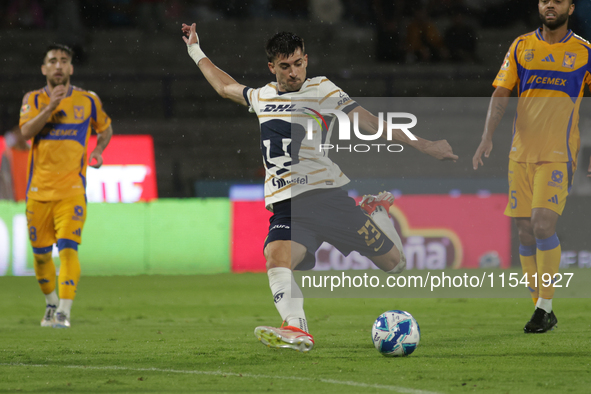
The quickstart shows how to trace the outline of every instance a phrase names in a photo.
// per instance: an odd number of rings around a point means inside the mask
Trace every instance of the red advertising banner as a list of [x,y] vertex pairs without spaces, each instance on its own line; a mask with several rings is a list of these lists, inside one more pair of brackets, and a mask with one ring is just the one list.
[[[95,169],[89,166],[87,172],[87,196],[89,202],[124,202],[129,203],[141,201],[150,201],[157,198],[157,190],[155,164],[154,146],[152,137],[148,135],[114,135],[103,153],[104,164],[101,168]],[[96,136],[91,136],[88,146],[89,154],[96,146]]]
[[272,213],[265,209],[264,201],[232,201],[231,246],[231,268],[233,272],[265,272],[265,260],[263,254],[263,245],[269,229],[269,219]]
[[[497,267],[506,268],[510,267],[511,239],[511,230],[510,219],[502,214],[507,203],[506,194],[494,194],[486,197],[474,195],[463,195],[456,197],[445,195],[406,195],[398,198],[390,211],[394,224],[402,238],[408,269],[428,269]],[[268,219],[272,214],[265,210],[263,201],[253,202],[234,201],[233,205],[232,242],[231,263],[233,272],[265,272],[265,261],[262,251],[263,243],[268,231]],[[323,244],[316,254],[317,262],[315,270],[342,269],[368,269],[373,267],[369,260],[354,252],[346,258],[331,245]]]

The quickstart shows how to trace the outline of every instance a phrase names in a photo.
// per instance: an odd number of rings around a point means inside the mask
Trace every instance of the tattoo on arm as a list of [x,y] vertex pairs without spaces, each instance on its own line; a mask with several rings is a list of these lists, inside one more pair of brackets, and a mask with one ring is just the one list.
[[494,109],[492,114],[491,119],[493,122],[495,127],[499,124],[505,112],[505,106],[499,103],[497,103]]

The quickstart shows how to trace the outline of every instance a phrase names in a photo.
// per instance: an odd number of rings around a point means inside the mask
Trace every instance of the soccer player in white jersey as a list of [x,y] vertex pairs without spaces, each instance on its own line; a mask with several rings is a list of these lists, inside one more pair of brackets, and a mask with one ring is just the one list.
[[[201,50],[195,24],[189,25],[183,24],[182,29],[189,54],[208,81],[220,96],[245,106],[258,116],[261,128],[261,145],[266,172],[265,189],[265,205],[273,212],[264,248],[268,277],[275,305],[283,321],[281,328],[263,326],[255,328],[255,335],[265,345],[276,348],[289,348],[306,353],[314,347],[314,340],[308,329],[301,292],[293,279],[292,270],[310,269],[315,265],[314,254],[318,247],[325,241],[335,246],[345,255],[355,250],[368,257],[382,270],[391,274],[401,273],[406,264],[400,239],[387,213],[395,198],[389,193],[382,193],[377,196],[366,196],[358,207],[341,187],[349,181],[335,164],[322,152],[305,145],[311,143],[304,138],[304,127],[299,126],[296,119],[308,116],[298,112],[297,106],[308,106],[312,100],[319,106],[342,111],[352,120],[357,113],[360,128],[367,133],[376,134],[384,125],[379,125],[379,119],[350,99],[350,97],[325,77],[305,78],[308,56],[305,52],[303,39],[291,33],[283,32],[271,37],[266,47],[269,71],[276,76],[276,81],[258,89],[252,89],[240,84],[212,63]],[[409,145],[440,160],[458,160],[446,140],[430,141],[420,138],[412,141],[402,130],[393,130],[392,139]],[[328,143],[330,136],[329,132],[322,135],[323,141]],[[292,209],[292,203],[297,205],[299,209]]]

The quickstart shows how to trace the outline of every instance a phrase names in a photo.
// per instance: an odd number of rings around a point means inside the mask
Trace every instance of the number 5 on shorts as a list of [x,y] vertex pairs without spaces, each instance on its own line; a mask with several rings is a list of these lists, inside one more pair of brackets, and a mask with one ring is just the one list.
[[516,209],[517,205],[517,199],[515,195],[517,191],[516,190],[512,190],[510,194],[511,195],[510,200],[511,198],[511,209]]

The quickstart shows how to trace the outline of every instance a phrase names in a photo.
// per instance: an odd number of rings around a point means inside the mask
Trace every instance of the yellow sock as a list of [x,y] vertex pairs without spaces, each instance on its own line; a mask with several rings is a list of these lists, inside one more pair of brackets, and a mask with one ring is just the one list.
[[[546,299],[552,299],[554,295],[555,289],[553,285],[553,280],[557,272],[558,272],[561,258],[561,248],[559,240],[556,234],[546,239],[536,239],[537,247],[536,259],[537,263],[538,271],[539,297]],[[544,287],[545,280],[548,285]],[[552,283],[547,283],[550,278]]]
[[40,254],[34,254],[34,267],[37,280],[43,293],[47,295],[51,293],[55,290],[56,286],[56,271],[54,263],[52,259],[52,252]]
[[524,246],[526,245],[520,245],[519,250],[520,256],[520,260],[522,268],[523,275],[527,274],[528,286],[534,305],[536,304],[539,296],[539,287],[540,286],[536,286],[534,275],[538,272],[536,261],[536,245]]
[[72,300],[75,298],[77,286],[80,278],[81,269],[77,250],[70,248],[65,248],[59,251],[61,263],[59,278],[59,293],[60,299],[67,299]]

